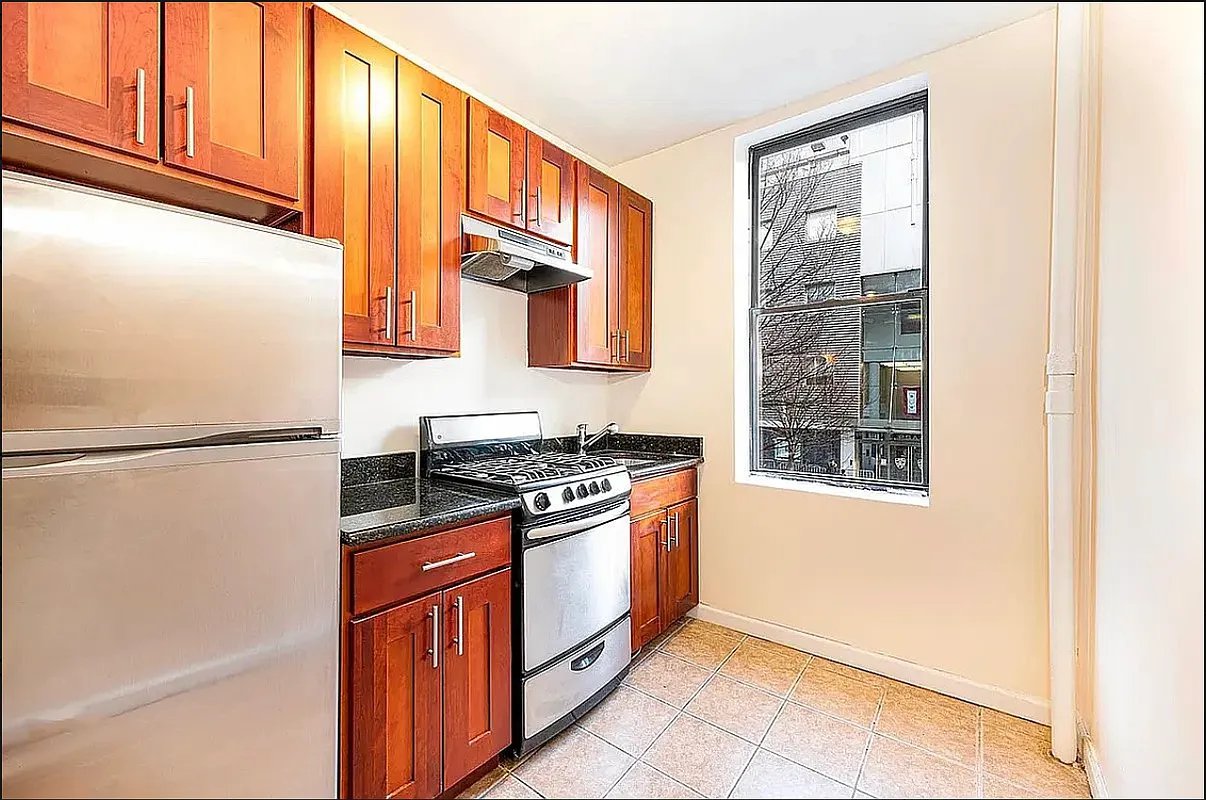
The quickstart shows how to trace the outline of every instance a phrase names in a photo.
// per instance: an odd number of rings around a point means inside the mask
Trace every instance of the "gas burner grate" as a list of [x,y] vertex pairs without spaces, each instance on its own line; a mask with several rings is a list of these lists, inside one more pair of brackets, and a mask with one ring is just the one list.
[[521,486],[532,482],[562,478],[570,478],[616,466],[618,462],[611,458],[603,456],[579,456],[575,454],[549,453],[476,460],[447,465],[434,469],[435,473],[447,477],[514,486]]

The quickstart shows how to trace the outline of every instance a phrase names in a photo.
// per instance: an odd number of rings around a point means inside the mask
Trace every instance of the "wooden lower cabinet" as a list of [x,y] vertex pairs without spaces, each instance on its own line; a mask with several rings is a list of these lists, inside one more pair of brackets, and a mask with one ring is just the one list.
[[[631,579],[632,651],[638,650],[698,604],[698,500],[683,493],[694,493],[696,484],[695,470],[691,469],[635,483],[633,490],[633,509],[640,514],[631,524]],[[650,510],[649,504],[660,500],[670,504]]]
[[352,638],[351,745],[353,754],[352,797],[430,798],[439,793],[441,744],[441,671],[436,655],[440,649],[435,638],[440,610],[440,593],[433,593],[352,624]]
[[444,787],[453,787],[511,743],[511,615],[510,570],[504,570],[444,591],[446,657],[444,670],[443,747]]
[[488,558],[456,565],[482,563],[473,575],[450,570],[450,586],[413,585],[421,595],[395,583],[394,604],[354,618],[355,597],[382,599],[386,577],[378,570],[356,569],[353,562],[369,556],[427,542],[428,562],[441,560],[438,545],[443,542],[449,552],[457,552],[464,530],[489,535],[483,526],[505,525],[509,534],[510,518],[501,518],[379,548],[345,554],[345,641],[342,702],[343,740],[341,796],[361,798],[433,798],[458,788],[487,768],[512,741],[512,665],[511,568],[500,568]]

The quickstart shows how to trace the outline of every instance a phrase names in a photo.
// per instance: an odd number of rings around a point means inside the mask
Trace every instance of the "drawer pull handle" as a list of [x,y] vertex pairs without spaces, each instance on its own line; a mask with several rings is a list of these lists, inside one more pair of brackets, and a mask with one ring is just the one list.
[[434,569],[450,565],[476,557],[476,552],[469,552],[467,553],[458,553],[454,556],[439,561],[422,563],[421,570],[425,572]]
[[607,641],[603,641],[584,654],[571,661],[571,671],[582,671],[587,669],[595,663],[604,650]]

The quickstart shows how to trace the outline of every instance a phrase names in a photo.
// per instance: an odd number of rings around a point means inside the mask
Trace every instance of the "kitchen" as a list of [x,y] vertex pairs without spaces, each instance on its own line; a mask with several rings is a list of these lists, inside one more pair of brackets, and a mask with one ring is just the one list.
[[[715,70],[769,68],[739,4],[699,4],[686,28],[673,4],[3,3],[4,796],[1090,796],[1200,793],[1201,657],[1166,690],[1121,691],[1122,640],[1166,649],[1170,628],[1125,629],[1113,609],[1134,603],[1145,619],[1201,621],[1200,595],[1119,597],[1120,530],[1140,495],[1116,488],[1153,445],[1138,437],[1127,460],[1088,432],[1128,430],[1131,391],[1112,372],[1128,347],[1112,336],[1133,247],[1113,232],[1162,175],[1122,171],[1138,132],[1128,127],[1137,71],[1177,82],[1201,67],[1200,11],[1177,10],[1091,4],[960,4],[926,22],[909,3],[874,21],[866,5],[776,4],[755,12],[788,27],[816,13],[840,30],[841,59],[794,55],[817,75],[732,85]],[[1145,577],[1154,586],[1201,586],[1200,544],[1178,537]],[[1201,292],[1185,292],[1181,357],[1200,361]],[[1170,279],[1192,281],[1200,224],[1162,261]],[[1194,111],[1177,96],[1144,101],[1170,128]],[[1200,531],[1201,511],[1169,499],[1164,525]],[[890,45],[867,61],[851,22]],[[1140,68],[1133,56],[1166,42],[1169,60]],[[567,32],[586,30],[616,46],[583,50]],[[1136,702],[1153,715],[1138,732],[1120,724]],[[591,69],[541,71],[541,52]],[[1200,428],[1200,396],[1172,393]],[[994,455],[971,468],[968,447],[987,439]],[[1199,461],[1179,498],[1202,494]],[[1171,391],[1184,376],[1166,370],[1150,378]],[[697,71],[690,92],[667,63]],[[1169,152],[1194,152],[1192,125]],[[707,42],[732,48],[711,63]],[[1166,742],[1157,761],[1140,742]]]

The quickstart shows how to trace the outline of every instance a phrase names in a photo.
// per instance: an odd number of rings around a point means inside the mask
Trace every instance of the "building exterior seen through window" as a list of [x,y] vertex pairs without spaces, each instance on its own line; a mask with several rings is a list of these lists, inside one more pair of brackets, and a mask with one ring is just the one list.
[[752,148],[750,158],[753,219],[751,309],[751,465],[754,472],[872,488],[924,490],[928,487],[926,341],[928,302],[926,209],[926,96],[921,93],[816,126]]

